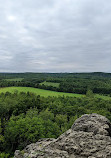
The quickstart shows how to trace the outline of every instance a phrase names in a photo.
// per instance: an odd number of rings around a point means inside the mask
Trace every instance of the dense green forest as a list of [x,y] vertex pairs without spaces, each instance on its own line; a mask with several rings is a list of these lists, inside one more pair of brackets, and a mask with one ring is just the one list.
[[[61,134],[71,127],[73,123],[77,118],[86,113],[97,113],[106,116],[111,122],[111,100],[106,100],[95,97],[94,93],[99,93],[103,95],[110,95],[111,91],[111,74],[99,73],[77,73],[73,74],[73,73],[56,74],[44,73],[46,74],[38,73],[24,73],[20,74],[16,73],[14,74],[6,73],[2,73],[0,76],[0,87],[19,86],[27,87],[31,87],[54,90],[54,91],[75,93],[86,94],[85,97],[75,98],[77,97],[62,96],[54,97],[48,96],[50,97],[44,97],[30,92],[24,93],[26,92],[20,92],[16,91],[13,93],[5,92],[7,93],[0,93],[0,158],[8,158],[13,157],[14,151],[18,149],[22,150],[26,145],[36,141],[41,138],[45,138],[49,137],[56,138]],[[57,82],[59,84],[53,84]]]

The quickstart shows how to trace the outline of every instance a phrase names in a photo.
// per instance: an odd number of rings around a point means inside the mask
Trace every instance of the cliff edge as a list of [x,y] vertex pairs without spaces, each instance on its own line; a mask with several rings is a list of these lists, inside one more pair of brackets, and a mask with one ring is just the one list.
[[23,151],[16,150],[14,158],[111,158],[111,124],[108,119],[107,119],[103,116],[96,114],[86,114],[81,117],[75,121],[71,128],[59,137],[60,138],[55,139],[51,139],[49,138],[45,139],[41,139],[36,143],[28,145]]

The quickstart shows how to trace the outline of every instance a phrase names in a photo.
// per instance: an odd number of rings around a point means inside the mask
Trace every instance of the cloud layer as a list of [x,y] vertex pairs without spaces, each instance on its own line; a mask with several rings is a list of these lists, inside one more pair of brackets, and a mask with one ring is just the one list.
[[111,72],[110,66],[111,58],[111,0],[65,0],[64,1],[58,0],[39,0],[41,1],[33,0],[0,0],[0,72],[53,72],[87,72],[98,71]]

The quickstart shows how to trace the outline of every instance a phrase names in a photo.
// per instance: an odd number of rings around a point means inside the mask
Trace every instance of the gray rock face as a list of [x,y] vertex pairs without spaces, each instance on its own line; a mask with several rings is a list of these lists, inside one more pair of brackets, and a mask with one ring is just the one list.
[[16,151],[15,154],[14,158],[111,158],[111,125],[108,119],[107,119],[103,116],[95,114],[88,114],[90,115],[85,114],[80,118],[76,120],[71,129],[70,129],[60,136],[59,138],[55,139],[42,139],[37,142],[37,143],[29,145],[22,151]]

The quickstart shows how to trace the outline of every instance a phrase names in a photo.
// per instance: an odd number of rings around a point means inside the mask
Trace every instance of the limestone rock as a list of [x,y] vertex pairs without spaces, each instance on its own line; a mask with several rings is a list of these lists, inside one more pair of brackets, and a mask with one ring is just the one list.
[[71,129],[70,129],[60,136],[59,138],[55,139],[42,139],[37,142],[38,143],[28,145],[22,152],[17,150],[16,152],[15,150],[15,154],[14,158],[111,158],[111,125],[108,119],[107,119],[103,116],[95,114],[85,114],[80,118],[76,120]]

